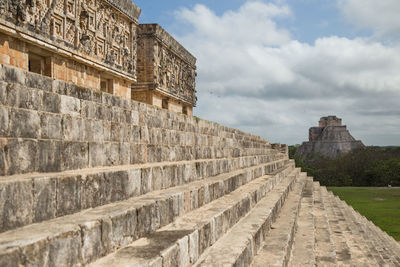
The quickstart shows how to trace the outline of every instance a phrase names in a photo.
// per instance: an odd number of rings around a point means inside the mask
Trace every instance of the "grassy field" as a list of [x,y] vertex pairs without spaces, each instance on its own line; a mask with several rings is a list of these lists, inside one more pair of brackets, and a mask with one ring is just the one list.
[[398,241],[400,241],[400,188],[387,188],[365,187],[328,187],[328,189],[345,201],[361,214],[392,236]]

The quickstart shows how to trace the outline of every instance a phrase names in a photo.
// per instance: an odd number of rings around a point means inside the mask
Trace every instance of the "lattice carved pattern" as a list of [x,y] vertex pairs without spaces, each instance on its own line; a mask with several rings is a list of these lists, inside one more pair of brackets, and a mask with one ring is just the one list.
[[165,47],[160,44],[156,47],[157,51],[157,59],[158,63],[157,72],[157,82],[159,86],[170,93],[179,97],[191,103],[196,102],[195,89],[195,77],[196,73],[194,69],[188,64],[175,55]]
[[105,2],[97,0],[0,0],[0,17],[8,17],[7,21],[12,21],[17,25],[24,28],[29,31],[33,29],[47,37],[49,37],[62,45],[66,45],[72,47],[81,53],[101,61],[109,65],[134,75],[135,74],[136,50],[136,25]]

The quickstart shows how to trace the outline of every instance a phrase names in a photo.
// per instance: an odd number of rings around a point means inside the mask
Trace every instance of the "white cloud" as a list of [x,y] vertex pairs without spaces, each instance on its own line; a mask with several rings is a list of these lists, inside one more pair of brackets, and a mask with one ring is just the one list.
[[[353,131],[356,138],[360,138],[368,144],[387,144],[399,142],[400,128],[393,129],[393,123],[400,125],[400,77],[398,73],[400,66],[400,46],[386,46],[380,43],[361,38],[352,40],[333,36],[318,39],[311,45],[291,39],[288,31],[279,27],[275,21],[277,16],[291,16],[290,8],[284,4],[266,4],[259,2],[248,2],[236,11],[229,11],[219,17],[203,5],[197,5],[193,10],[183,9],[176,14],[179,19],[193,26],[193,30],[178,39],[198,58],[198,75],[197,79],[198,105],[195,112],[198,116],[225,124],[264,136],[272,141],[292,144],[304,141],[308,136],[308,128],[317,124],[319,117],[334,114],[343,118]],[[386,134],[386,140],[382,140],[382,129],[390,129],[390,133]]]
[[354,24],[361,28],[366,28],[374,30],[377,35],[395,35],[399,38],[400,28],[400,21],[399,17],[400,11],[400,0],[338,0],[339,7],[349,22]]

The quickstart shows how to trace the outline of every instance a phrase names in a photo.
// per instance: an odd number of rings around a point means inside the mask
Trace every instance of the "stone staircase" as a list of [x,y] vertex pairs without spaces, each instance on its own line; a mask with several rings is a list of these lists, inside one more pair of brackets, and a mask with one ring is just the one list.
[[265,139],[217,124],[178,114],[44,77],[13,68],[0,66],[0,196],[0,266],[240,266],[400,266],[400,247],[398,243],[298,169],[288,157],[285,146],[271,144]]

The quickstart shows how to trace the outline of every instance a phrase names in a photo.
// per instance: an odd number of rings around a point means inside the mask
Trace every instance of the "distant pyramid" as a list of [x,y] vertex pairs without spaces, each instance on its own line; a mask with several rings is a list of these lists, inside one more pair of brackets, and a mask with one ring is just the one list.
[[345,125],[342,125],[342,119],[338,118],[335,116],[328,116],[326,117],[322,117],[319,122],[319,127],[311,127],[309,130],[309,141],[302,144],[297,150],[296,155],[300,156],[304,160],[313,154],[320,154],[327,158],[336,158],[345,154],[353,149],[365,147],[361,141],[357,140],[350,134]]

